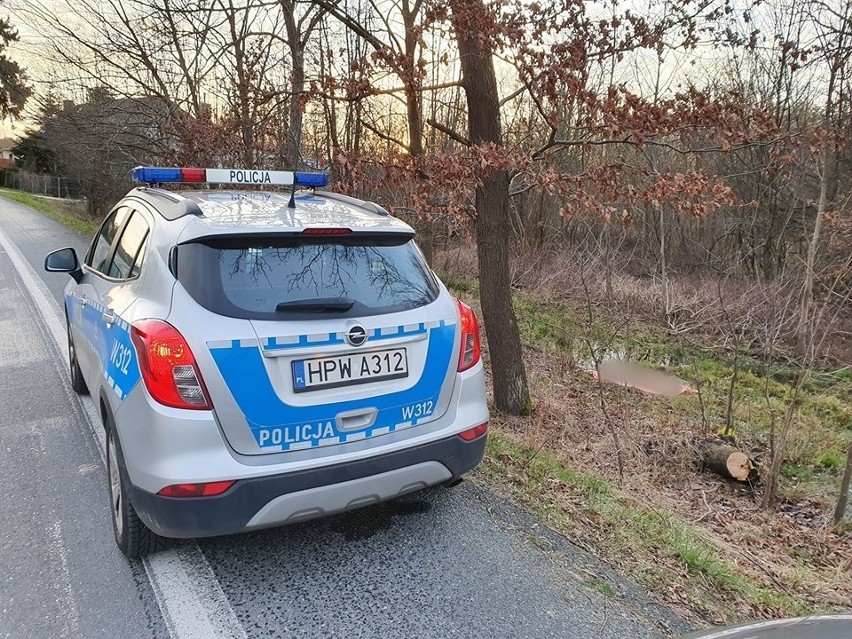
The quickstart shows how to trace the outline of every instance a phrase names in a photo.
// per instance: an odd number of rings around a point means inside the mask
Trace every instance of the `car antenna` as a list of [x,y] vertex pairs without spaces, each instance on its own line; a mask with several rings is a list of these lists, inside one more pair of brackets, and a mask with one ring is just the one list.
[[291,187],[290,198],[287,207],[290,208],[294,208],[296,207],[294,195],[295,195],[296,181],[294,176],[293,182]]

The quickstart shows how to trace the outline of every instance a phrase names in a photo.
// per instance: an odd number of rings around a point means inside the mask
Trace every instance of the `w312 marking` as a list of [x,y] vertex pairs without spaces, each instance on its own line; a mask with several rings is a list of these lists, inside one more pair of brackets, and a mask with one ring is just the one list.
[[128,368],[132,358],[132,351],[116,339],[113,344],[112,352],[110,358],[110,362],[123,374],[128,374]]
[[402,408],[402,416],[404,420],[417,419],[431,415],[434,409],[434,401],[426,401],[406,406]]

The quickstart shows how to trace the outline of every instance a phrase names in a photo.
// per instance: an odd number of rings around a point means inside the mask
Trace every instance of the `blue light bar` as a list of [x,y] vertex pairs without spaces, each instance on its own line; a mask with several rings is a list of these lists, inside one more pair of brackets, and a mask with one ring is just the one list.
[[325,173],[303,172],[295,172],[294,177],[295,185],[310,188],[319,188],[327,186],[328,182],[328,175]]
[[182,182],[182,173],[180,168],[152,167],[140,167],[132,169],[132,177],[135,182],[139,182],[151,184],[173,182]]
[[255,169],[234,169],[220,168],[216,169],[163,167],[141,167],[132,168],[132,177],[135,182],[148,184],[171,183],[198,183],[267,185],[296,186],[311,188],[325,187],[328,183],[328,177],[326,173],[312,172],[275,171]]

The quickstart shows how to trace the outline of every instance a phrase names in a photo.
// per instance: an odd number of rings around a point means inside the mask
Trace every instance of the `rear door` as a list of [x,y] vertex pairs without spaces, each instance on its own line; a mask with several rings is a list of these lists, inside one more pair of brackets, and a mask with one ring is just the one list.
[[[241,453],[292,451],[351,443],[417,427],[445,413],[455,378],[457,350],[455,303],[441,289],[410,237],[353,234],[339,237],[249,237],[197,242],[179,247],[178,278],[192,297],[208,310],[231,321],[242,320],[250,326],[252,339],[210,340],[207,344],[220,383],[208,383],[211,398],[230,444]],[[195,279],[184,265],[191,260],[198,275]]]
[[93,311],[90,315],[93,326],[93,367],[119,399],[123,400],[139,380],[139,369],[135,361],[136,353],[130,338],[129,325],[125,318],[126,312],[136,299],[137,281],[140,275],[150,229],[150,225],[144,214],[128,208],[123,224],[117,234],[109,257],[91,279],[91,296],[89,304]]
[[78,361],[89,388],[94,390],[100,369],[97,351],[97,343],[102,315],[99,302],[99,281],[109,270],[115,243],[131,212],[130,207],[119,205],[106,218],[91,244],[84,261],[83,274],[78,286],[66,301]]

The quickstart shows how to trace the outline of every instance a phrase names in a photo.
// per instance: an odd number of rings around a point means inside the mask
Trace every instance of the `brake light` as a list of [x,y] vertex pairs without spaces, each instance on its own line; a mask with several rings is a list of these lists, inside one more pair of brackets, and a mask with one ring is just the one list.
[[459,433],[459,437],[466,441],[472,441],[480,437],[486,433],[488,424],[484,423],[468,430]]
[[478,322],[474,312],[471,307],[456,298],[456,303],[458,308],[460,321],[461,339],[461,344],[458,367],[458,371],[461,372],[470,368],[480,360],[481,350]]
[[164,405],[184,409],[209,410],[212,406],[191,350],[183,337],[173,326],[162,320],[147,319],[133,323],[131,327],[131,338],[136,348],[142,377],[149,392],[154,400]]
[[352,233],[351,229],[347,228],[314,227],[310,228],[307,228],[302,231],[302,235],[323,236],[331,236],[348,235]]
[[157,493],[161,496],[182,498],[185,497],[201,497],[216,496],[222,494],[235,484],[235,480],[201,483],[179,484],[167,486]]

